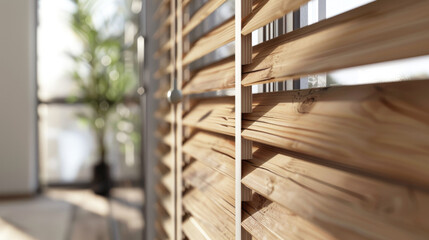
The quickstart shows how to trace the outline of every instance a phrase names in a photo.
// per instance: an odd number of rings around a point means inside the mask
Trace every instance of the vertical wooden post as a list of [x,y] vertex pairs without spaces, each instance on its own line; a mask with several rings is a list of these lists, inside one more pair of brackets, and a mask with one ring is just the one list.
[[[182,240],[182,195],[183,191],[182,180],[183,158],[182,150],[183,136],[182,115],[182,111],[183,107],[182,102],[177,104],[176,111],[176,142],[177,146],[176,153],[176,167],[177,171],[176,178],[176,191],[177,195],[176,200],[176,222],[177,220],[176,229],[176,240]],[[182,34],[183,24],[183,15],[182,0],[177,0],[177,17],[176,15],[177,23],[177,89],[181,91],[182,90],[183,76],[183,66],[182,62],[183,52],[183,38]]]
[[[179,193],[178,188],[179,184],[178,180],[179,180],[180,165],[178,163],[178,145],[179,145],[177,132],[178,128],[178,124],[179,119],[177,117],[178,105],[170,104],[173,112],[172,117],[173,118],[172,125],[174,139],[173,141],[173,145],[171,149],[173,152],[173,163],[174,169],[172,169],[174,175],[173,196],[173,205],[174,213],[172,217],[174,228],[172,232],[174,239],[178,240],[179,223],[178,218],[179,207],[177,203],[178,203],[178,197]],[[171,72],[170,77],[171,89],[175,89],[177,82],[176,75],[177,71],[176,64],[176,0],[170,0],[170,14],[171,18],[170,29],[170,40],[172,44],[170,51],[170,63],[173,68]]]
[[252,42],[251,34],[244,36],[241,34],[242,26],[242,18],[251,13],[252,7],[252,0],[236,0],[235,3],[235,122],[235,203],[235,233],[236,239],[251,239],[251,235],[241,227],[242,217],[242,201],[249,201],[251,197],[251,190],[241,184],[242,172],[242,159],[250,159],[252,156],[252,142],[242,138],[241,134],[242,124],[242,113],[250,113],[252,110],[252,91],[251,87],[244,87],[241,85],[242,75],[242,65],[251,63],[252,55]]

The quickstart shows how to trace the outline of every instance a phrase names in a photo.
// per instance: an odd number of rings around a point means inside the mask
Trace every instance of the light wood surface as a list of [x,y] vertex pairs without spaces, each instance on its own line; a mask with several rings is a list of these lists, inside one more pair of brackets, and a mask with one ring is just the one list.
[[183,90],[183,94],[188,94],[199,93],[217,90],[230,88],[234,88],[234,81],[235,77],[234,68],[234,56],[232,56],[210,65],[199,70],[193,73],[191,78],[189,82],[185,85]]
[[[169,40],[161,46],[161,48],[155,53],[154,57],[157,58],[158,58],[163,54],[170,50],[174,45],[174,41],[175,40],[171,39]],[[171,62],[168,66],[171,68],[173,68],[173,66]],[[155,73],[155,75],[157,78],[161,76],[157,76],[161,73]],[[158,70],[166,72],[168,70],[163,70],[162,68]]]
[[185,115],[183,120],[183,124],[187,126],[192,127],[199,128],[205,130],[224,134],[234,136],[235,121],[235,117],[234,115],[235,111],[234,103],[234,99],[230,97],[224,97],[220,98],[214,98],[206,99],[202,100]]
[[[173,65],[171,64],[166,65],[168,66],[162,67],[161,67],[155,72],[154,77],[158,79],[164,76],[172,73],[173,71]],[[164,98],[166,96],[165,94]]]
[[188,140],[186,142],[183,147],[183,152],[192,157],[202,162],[213,169],[233,179],[234,179],[234,155],[235,153],[234,138],[205,132],[198,132]]
[[197,189],[193,189],[187,193],[183,199],[184,207],[188,210],[201,226],[201,227],[207,234],[211,239],[234,239],[234,219],[225,214],[218,214],[223,211],[221,208],[204,194]]
[[277,93],[258,94],[254,96],[254,106],[252,114],[243,114],[243,137],[247,139],[310,155],[327,161],[333,164],[364,172],[393,181],[417,186],[428,189],[429,185],[429,178],[425,177],[429,169],[429,114],[429,108],[427,90],[429,86],[429,81],[424,80],[370,85],[328,88]]
[[190,217],[190,218],[183,222],[183,231],[190,240],[210,240],[210,239],[199,224],[197,222],[194,218]]
[[222,215],[227,215],[233,219],[234,217],[234,193],[234,179],[227,177],[207,166],[199,161],[196,161],[189,166],[183,173],[183,178],[186,184],[196,188],[202,193],[210,199],[219,206],[222,211],[218,213]]
[[404,186],[396,185],[364,176],[335,169],[289,156],[281,150],[258,145],[254,149],[254,159],[244,162],[243,171],[243,183],[263,196],[283,206],[293,213],[322,228],[339,239],[427,239],[429,235],[429,219],[427,218],[429,202],[429,194]]
[[[428,157],[429,128],[426,122],[428,107],[426,90],[429,86],[429,81],[423,80],[358,86],[340,87],[288,92],[259,94],[254,96],[253,113],[243,115],[243,136],[247,139],[310,155],[335,165],[365,172],[374,176],[405,184],[409,184],[428,189],[429,181],[425,176],[429,169]],[[234,132],[234,106],[232,97],[201,100],[185,117],[184,121],[185,125],[233,136]]]
[[429,54],[428,42],[429,38],[429,2],[414,0],[409,1],[393,0],[380,0],[343,14],[292,32],[258,45],[253,50],[253,62],[243,68],[243,85],[249,85],[274,81],[281,81],[299,76],[324,72],[354,66]]
[[301,240],[305,239],[312,240],[328,240],[339,239],[326,232],[324,229],[317,226],[295,214],[279,204],[271,201],[257,194],[254,194],[252,201],[243,203],[243,219],[242,226],[256,239],[268,239]]
[[170,0],[162,0],[154,14],[154,19],[158,19],[159,18],[169,9],[169,6]]
[[242,35],[247,35],[260,28],[270,23],[271,22],[284,16],[288,13],[293,11],[297,9],[302,5],[310,0],[260,0],[257,5],[250,15],[243,18]]
[[194,14],[193,14],[191,18],[184,28],[183,29],[183,36],[185,36],[203,21],[212,13],[226,1],[227,0],[209,0]]
[[163,35],[164,35],[169,32],[169,27],[171,24],[174,18],[174,16],[170,13],[167,17],[162,23],[162,25],[158,28],[156,32],[155,32],[153,37],[156,39],[158,39]]
[[194,43],[192,45],[190,50],[184,55],[183,64],[185,66],[198,59],[211,52],[224,45],[233,41],[234,37],[234,18],[231,18],[211,31],[200,38]]

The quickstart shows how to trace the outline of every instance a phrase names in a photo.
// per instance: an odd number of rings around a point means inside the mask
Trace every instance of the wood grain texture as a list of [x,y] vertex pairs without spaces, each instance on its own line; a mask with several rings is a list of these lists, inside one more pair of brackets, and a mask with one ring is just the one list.
[[[326,161],[332,164],[404,184],[408,184],[428,189],[429,181],[425,176],[429,170],[428,155],[429,130],[428,119],[429,106],[426,91],[429,87],[429,81],[409,81],[403,82],[356,86],[328,88],[288,92],[260,94],[254,95],[253,113],[243,115],[243,137],[247,139],[310,155]],[[184,125],[233,136],[234,132],[234,99],[230,97],[201,100],[185,117]]]
[[201,226],[201,227],[207,234],[211,239],[234,239],[234,219],[225,214],[218,214],[223,211],[220,207],[204,194],[197,189],[193,189],[185,195],[183,199],[184,207],[188,210]]
[[188,239],[193,240],[210,240],[210,239],[207,234],[193,217],[190,217],[190,218],[183,222],[183,231],[187,237]]
[[183,94],[187,95],[189,94],[200,93],[217,90],[231,88],[235,87],[234,82],[235,77],[234,66],[234,56],[232,56],[210,65],[203,68],[193,73],[189,82],[184,86],[183,90]]
[[209,0],[194,14],[186,25],[183,29],[183,36],[185,36],[203,21],[212,13],[226,1],[227,0]]
[[283,206],[293,213],[322,228],[327,232],[338,239],[427,239],[429,235],[429,218],[425,217],[429,214],[429,194],[409,187],[400,186],[389,183],[302,160],[296,157],[290,157],[290,152],[283,152],[278,149],[259,145],[254,148],[254,158],[244,162],[242,183],[267,198]]
[[257,194],[254,194],[252,201],[243,203],[243,219],[242,226],[256,239],[270,239],[301,240],[305,239],[312,240],[332,240],[336,238],[323,229],[302,218],[279,204],[271,201]]
[[310,0],[262,0],[257,3],[251,14],[244,18],[243,17],[242,30],[242,35],[247,35],[271,22],[284,16],[288,13],[293,11],[297,9],[302,5]]
[[224,97],[220,98],[214,98],[204,99],[200,101],[184,116],[183,123],[186,126],[197,128],[213,132],[234,136],[235,121],[235,117],[234,98],[228,97]]
[[185,66],[198,59],[211,52],[224,45],[233,41],[234,39],[234,18],[231,18],[211,31],[200,38],[194,43],[192,44],[191,48],[185,55],[183,61],[183,65]]
[[409,1],[393,0],[379,0],[337,16],[286,34],[275,39],[260,44],[253,49],[253,62],[243,67],[243,85],[251,85],[265,82],[280,81],[303,75],[323,72],[350,67],[429,54],[428,44],[429,38],[429,2],[414,0]]
[[183,152],[188,155],[207,165],[208,166],[217,171],[234,180],[234,163],[235,165],[234,157],[235,153],[234,138],[216,134],[205,132],[198,132],[188,140],[186,142],[183,147]]
[[197,189],[216,204],[217,204],[222,211],[218,213],[220,214],[227,215],[234,220],[234,210],[235,212],[234,203],[234,179],[227,177],[202,163],[199,160],[193,163],[184,171],[183,176],[186,185],[190,185]]
[[391,83],[318,89],[276,93],[258,94],[254,96],[254,105],[252,114],[243,114],[243,131],[242,136],[247,139],[259,142],[324,159],[333,164],[368,173],[375,176],[406,184],[413,185],[428,189],[429,185],[429,180],[426,176],[429,171],[429,108],[427,90],[429,86],[429,80]]

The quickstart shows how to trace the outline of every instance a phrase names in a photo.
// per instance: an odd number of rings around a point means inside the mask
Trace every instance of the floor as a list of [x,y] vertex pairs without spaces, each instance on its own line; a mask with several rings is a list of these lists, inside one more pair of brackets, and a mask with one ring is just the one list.
[[141,210],[143,201],[143,193],[137,188],[117,188],[112,191],[112,196],[109,200],[95,195],[89,190],[78,190],[50,189],[40,196],[28,199],[0,201],[0,239],[29,240],[115,240],[127,239],[132,240],[142,239],[143,223]]

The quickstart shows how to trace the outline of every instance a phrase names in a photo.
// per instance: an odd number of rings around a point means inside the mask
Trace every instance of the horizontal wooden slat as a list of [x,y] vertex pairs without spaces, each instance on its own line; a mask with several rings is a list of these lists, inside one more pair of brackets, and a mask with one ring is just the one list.
[[169,151],[168,152],[168,153],[163,156],[162,155],[161,162],[171,170],[174,169],[174,160],[173,151],[171,150]]
[[172,48],[174,44],[174,40],[172,39],[170,39],[160,47],[156,52],[154,56],[156,57],[154,58],[159,58],[162,54],[166,52]]
[[226,44],[234,40],[234,18],[231,18],[225,22],[203,36],[194,43],[191,48],[186,54],[183,60],[183,67],[198,59],[209,53]]
[[170,111],[164,113],[160,111],[157,111],[155,114],[155,118],[163,123],[169,123],[173,122],[171,120],[171,116]]
[[155,220],[155,228],[157,235],[157,239],[168,239],[168,236],[163,226],[162,225],[160,220],[158,218],[156,222]]
[[209,236],[207,234],[193,217],[191,217],[185,221],[184,222],[182,226],[183,227],[183,231],[188,238],[188,239],[193,240],[210,240]]
[[167,9],[168,11],[170,0],[162,0],[162,1],[159,5],[159,6],[155,12],[154,15],[154,19],[158,19]]
[[[170,216],[174,216],[174,197],[170,194],[171,195],[158,196],[162,206],[163,206]],[[162,177],[161,180],[161,184],[162,184],[167,188],[170,193],[172,193],[174,192],[174,185],[173,187],[174,181],[174,177],[173,173],[170,172]]]
[[429,180],[426,176],[429,171],[429,97],[427,93],[429,86],[428,80],[357,86],[339,87],[275,93],[259,94],[253,95],[253,113],[243,115],[243,131],[242,136],[247,139],[271,145],[324,159],[334,164],[361,171],[394,181],[429,189]]
[[193,0],[183,0],[182,5],[184,7],[185,7]]
[[[404,82],[357,86],[341,87],[254,95],[253,113],[243,115],[243,138],[314,156],[325,160],[336,165],[364,172],[374,176],[394,181],[417,186],[428,189],[429,185],[429,179],[425,178],[426,174],[429,170],[428,157],[429,129],[427,124],[429,108],[425,90],[429,88],[429,81],[410,81]],[[234,135],[234,98],[227,98],[202,99],[185,117],[183,124],[214,132],[230,135]]]
[[175,229],[174,222],[172,218],[167,218],[169,219],[164,219],[162,225],[163,223],[163,228],[164,228],[167,234],[167,238],[165,239],[174,239],[175,232],[174,229]]
[[157,201],[155,205],[156,212],[157,216],[158,219],[162,220],[166,219],[170,217],[168,213],[164,207],[163,207],[159,201]]
[[186,114],[183,120],[183,124],[186,126],[199,128],[205,130],[229,135],[234,136],[235,116],[234,99],[230,97],[223,97],[221,98],[214,98],[206,99],[202,100]]
[[243,19],[242,30],[242,35],[246,35],[251,33],[261,27],[262,27],[275,20],[282,17],[288,13],[293,11],[297,9],[302,5],[310,0],[263,0],[259,1],[257,5],[249,15]]
[[156,166],[156,169],[157,173],[161,176],[169,172],[170,170],[170,168],[166,166],[166,165],[161,162],[162,163],[158,163]]
[[183,203],[184,207],[188,210],[201,226],[204,232],[206,232],[210,239],[234,239],[234,219],[224,214],[218,214],[222,211],[220,207],[197,189],[193,189],[185,195],[183,199]]
[[194,73],[191,78],[189,82],[184,86],[183,90],[183,94],[191,94],[217,90],[230,88],[234,88],[235,74],[235,67],[234,56],[232,56],[208,66]]
[[169,81],[161,80],[160,83],[158,90],[154,93],[155,98],[166,98],[167,96],[168,90],[170,89],[170,85]]
[[157,138],[161,138],[170,131],[170,124],[168,123],[163,122],[160,122],[157,124],[157,128],[155,133],[155,137]]
[[183,152],[192,157],[202,162],[213,169],[233,179],[235,176],[234,165],[235,167],[235,162],[234,158],[235,152],[234,138],[205,132],[198,132],[193,136],[184,144],[183,148]]
[[158,79],[160,79],[162,77],[172,73],[173,69],[173,65],[171,63],[169,64],[165,67],[161,67],[155,72],[154,77]]
[[205,3],[191,18],[184,28],[182,33],[184,37],[185,36],[199,24],[205,19],[220,6],[227,0],[210,0]]
[[153,37],[156,39],[160,38],[163,34],[167,33],[172,22],[174,17],[173,14],[169,13],[171,14],[163,21],[161,26],[159,26],[159,27],[155,33],[154,33]]
[[155,155],[157,158],[161,158],[170,151],[170,147],[166,145],[161,142],[160,141],[157,145],[157,147],[155,151]]
[[429,214],[429,195],[425,193],[406,186],[400,186],[360,175],[339,170],[302,160],[297,157],[289,157],[290,152],[284,152],[279,149],[256,144],[253,149],[253,159],[243,162],[243,184],[269,199],[281,205],[297,215],[324,229],[338,239],[427,239],[429,235],[429,218],[425,217]]
[[160,107],[155,113],[155,118],[159,120],[163,121],[166,123],[173,123],[174,111],[169,105],[170,105],[167,100],[168,99],[162,99],[164,100],[162,104],[166,104],[164,106],[160,106]]
[[171,147],[173,146],[174,142],[174,136],[173,131],[169,131],[168,133],[163,136],[162,140],[163,142]]
[[234,191],[235,187],[234,183],[234,179],[225,176],[214,170],[202,163],[198,161],[193,163],[184,171],[183,176],[186,185],[190,185],[198,189],[220,207],[222,213],[234,218],[235,213],[234,202]]
[[255,193],[251,201],[243,203],[243,217],[242,226],[256,239],[281,239],[290,240],[288,239],[296,240],[300,239],[311,240],[331,240],[336,239],[322,228],[318,227],[303,219],[279,204],[271,201]]
[[155,185],[155,191],[159,197],[162,197],[167,196],[172,194],[169,191],[163,184],[159,183]]
[[243,85],[250,85],[266,82],[286,80],[298,76],[329,71],[337,69],[429,54],[428,42],[429,38],[429,2],[416,0],[407,1],[397,0],[379,0],[351,11],[292,32],[254,47],[252,63],[243,67]]

